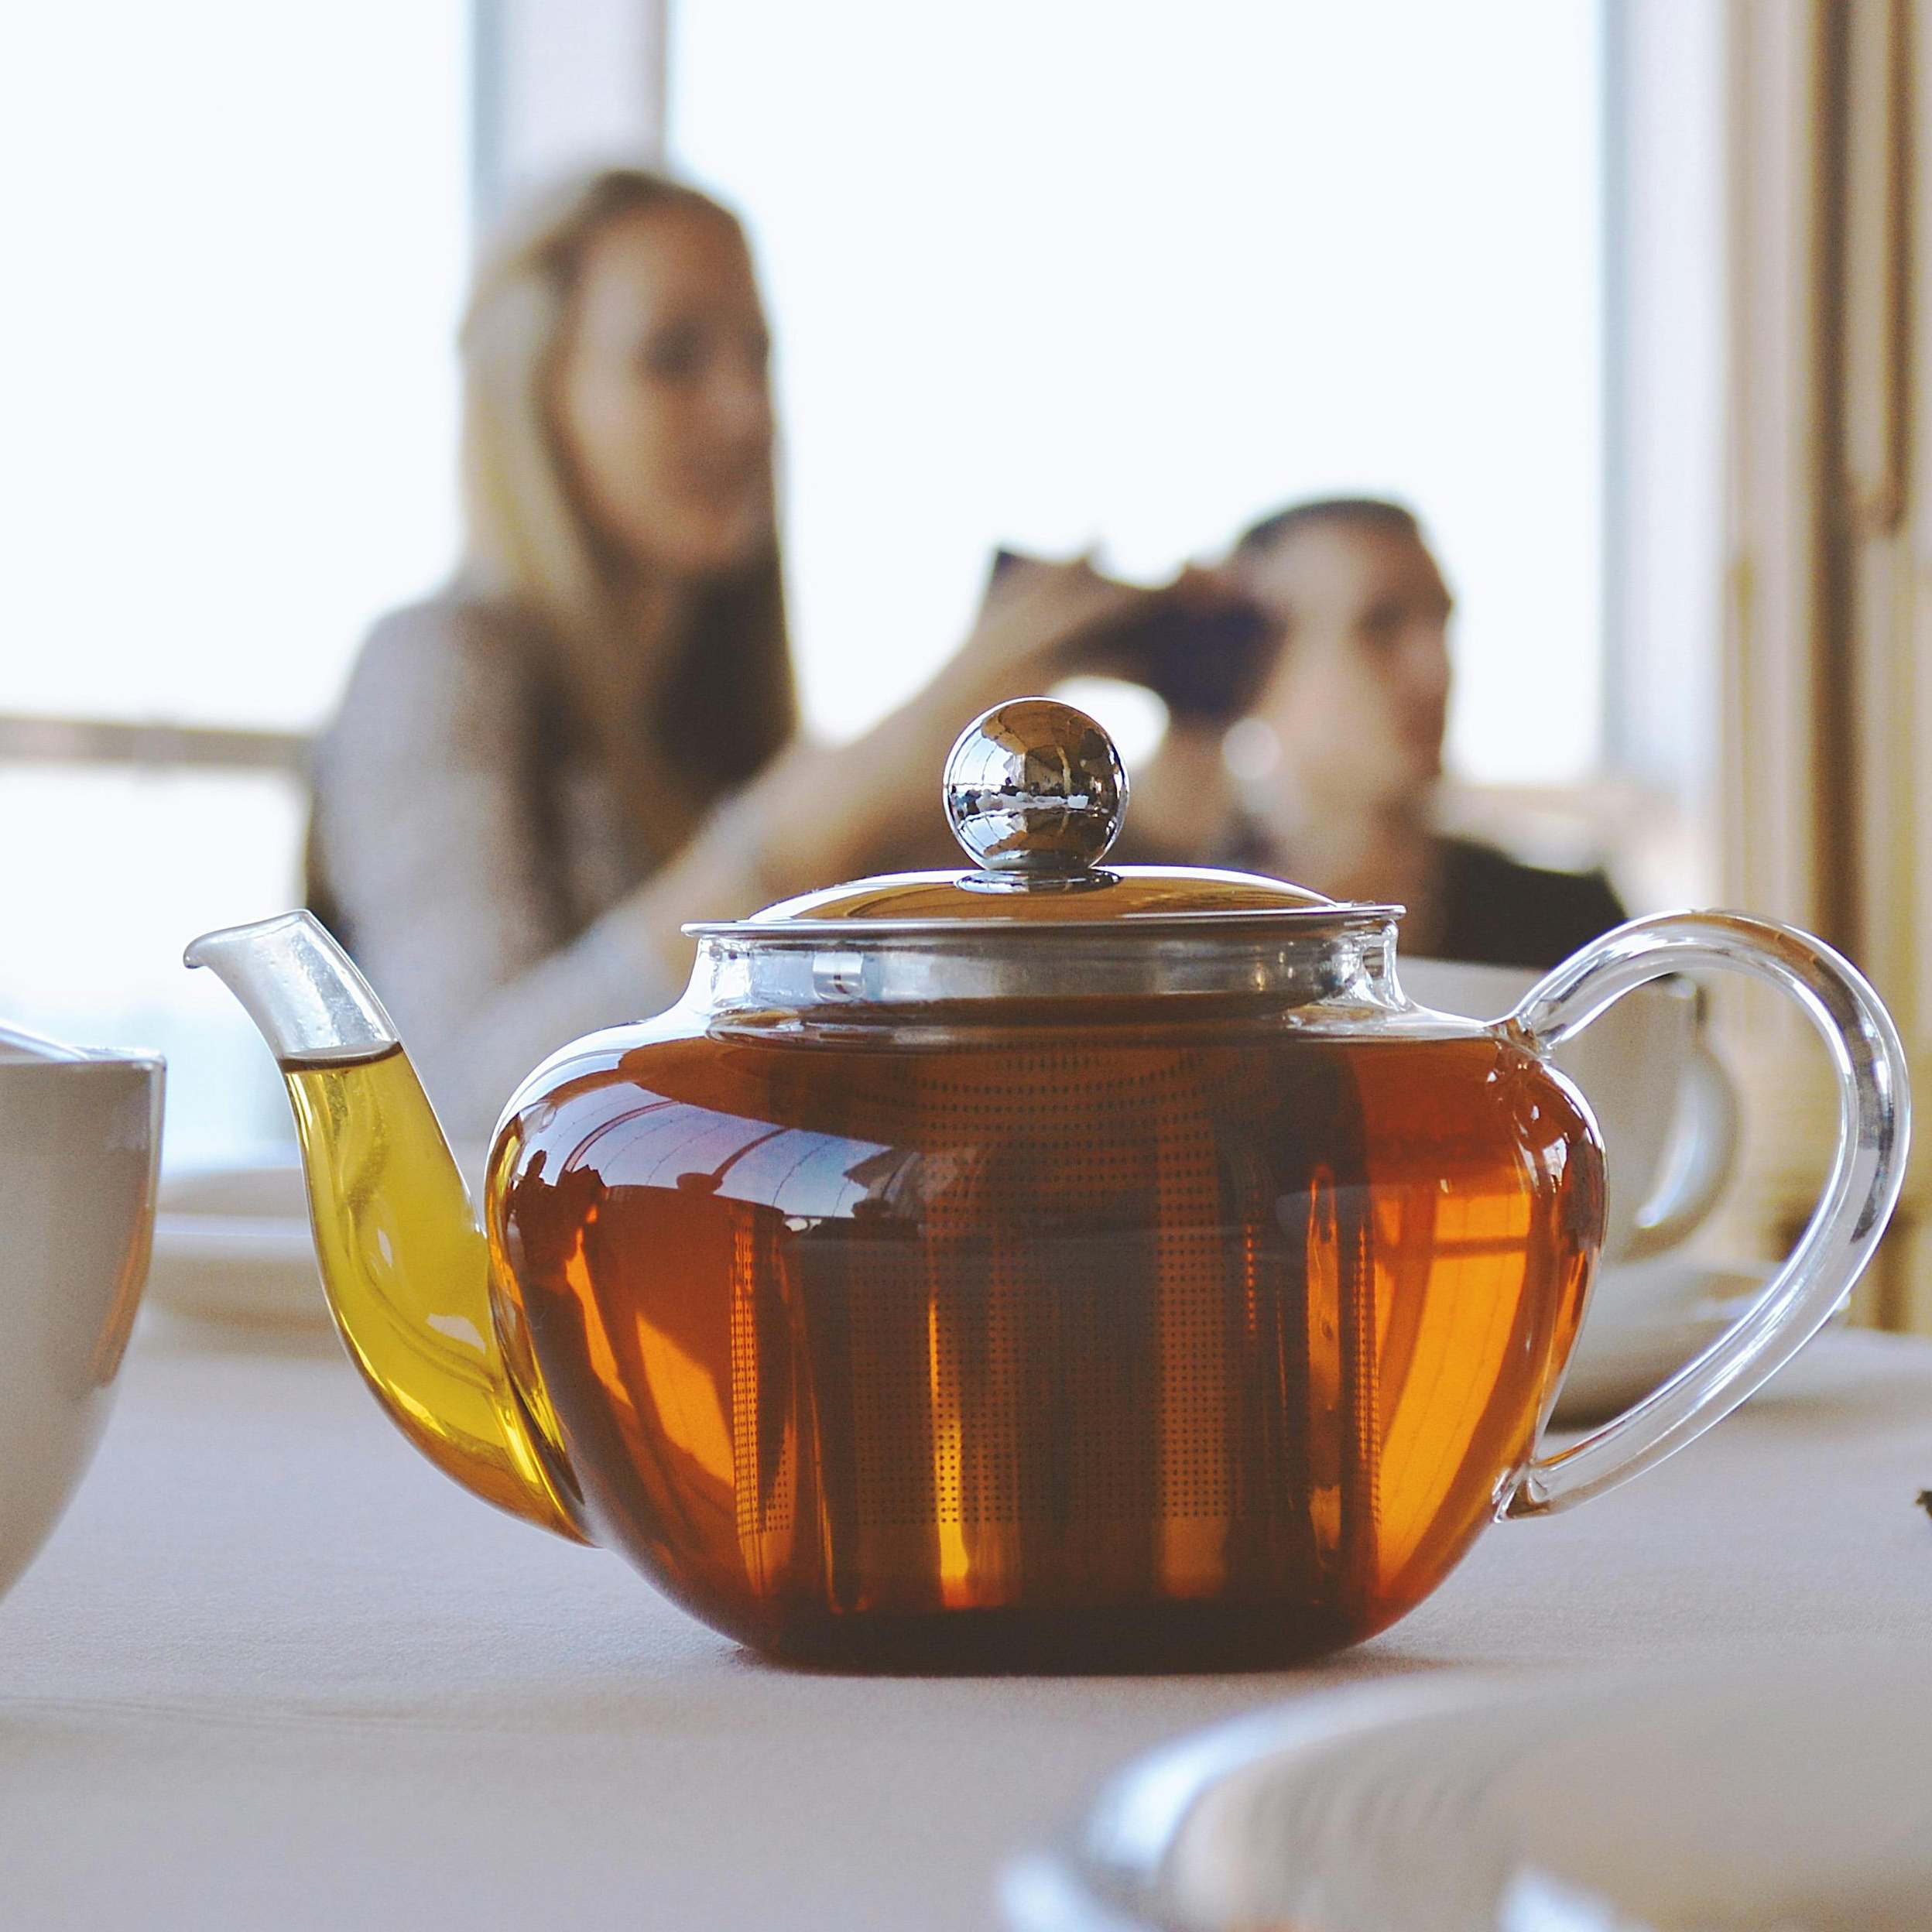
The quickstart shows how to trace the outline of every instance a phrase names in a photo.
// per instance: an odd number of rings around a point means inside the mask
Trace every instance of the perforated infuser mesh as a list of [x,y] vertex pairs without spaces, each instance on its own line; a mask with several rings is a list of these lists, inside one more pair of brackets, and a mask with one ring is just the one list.
[[783,1310],[776,1294],[772,1235],[762,1222],[745,1216],[734,1228],[730,1310],[730,1351],[734,1485],[738,1535],[748,1548],[760,1534],[788,1530],[792,1523],[794,1485],[794,1434],[787,1414],[772,1401],[761,1399],[759,1363],[784,1359]]
[[[1232,1473],[1247,1437],[1272,1417],[1279,1436],[1293,1365],[1276,1358],[1271,1386],[1258,1385],[1250,1338],[1257,1266],[1278,1277],[1294,1261],[1280,1247],[1261,1264],[1201,1085],[1201,1067],[1170,1056],[1046,1053],[932,1067],[917,1087],[906,1139],[945,1156],[908,1161],[886,1185],[876,1209],[789,1244],[787,1273],[809,1337],[816,1432],[832,1515],[858,1525],[1058,1523],[1228,1515],[1238,1502]],[[749,1325],[734,1330],[734,1393],[748,1381],[739,1346],[755,1338]],[[787,1397],[766,1378],[760,1399]]]

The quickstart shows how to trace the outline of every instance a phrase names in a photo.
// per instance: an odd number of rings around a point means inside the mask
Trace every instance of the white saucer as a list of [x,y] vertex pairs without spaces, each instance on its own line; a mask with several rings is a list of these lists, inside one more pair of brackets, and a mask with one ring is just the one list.
[[1640,1263],[1606,1266],[1596,1283],[1553,1419],[1557,1427],[1573,1429],[1604,1420],[1645,1396],[1723,1334],[1762,1290],[1773,1270],[1759,1264],[1719,1266],[1668,1255]]
[[1001,1894],[1016,1932],[1127,1932],[1184,1926],[1194,1932],[1293,1925],[1300,1932],[1738,1932],[1805,1927],[1903,1932],[1925,1927],[1932,1889],[1932,1687],[1913,1653],[1895,1651],[1821,1668],[1500,1680],[1468,1677],[1386,1684],[1315,1696],[1184,1739],[1133,1764],[1097,1802],[1069,1847],[1009,1867]]
[[[146,1298],[152,1305],[185,1320],[291,1332],[331,1333],[334,1327],[316,1262],[303,1171],[292,1147],[225,1163],[180,1169],[163,1174]],[[487,1162],[486,1149],[465,1146],[457,1153],[473,1192]]]
[[291,1154],[171,1173],[162,1182],[147,1293],[150,1303],[190,1320],[257,1327],[327,1331],[331,1324],[317,1269],[301,1171]]

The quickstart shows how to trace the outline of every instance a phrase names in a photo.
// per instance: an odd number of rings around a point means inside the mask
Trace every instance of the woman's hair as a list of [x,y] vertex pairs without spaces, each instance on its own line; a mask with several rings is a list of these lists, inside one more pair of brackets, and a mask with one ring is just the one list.
[[555,418],[554,397],[575,289],[590,247],[615,221],[658,210],[683,210],[738,228],[735,216],[698,190],[642,169],[608,168],[569,179],[529,205],[500,231],[479,263],[460,336],[463,367],[461,468],[466,531],[462,579],[468,587],[510,601],[555,640],[564,694],[582,725],[597,735],[626,790],[648,796],[659,836],[680,837],[708,802],[748,778],[783,745],[796,727],[796,707],[777,549],[704,588],[693,622],[670,642],[671,659],[644,670],[640,716],[639,640],[625,628],[605,554],[574,485]]

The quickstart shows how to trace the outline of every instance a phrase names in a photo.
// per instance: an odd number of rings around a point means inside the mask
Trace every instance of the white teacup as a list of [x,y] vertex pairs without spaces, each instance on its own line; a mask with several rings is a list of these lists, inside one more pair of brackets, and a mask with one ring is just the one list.
[[72,1050],[0,1028],[0,1593],[24,1571],[56,1524],[88,1464],[108,1415],[115,1382],[146,1277],[155,1214],[164,1074],[159,1057]]
[[[1585,1095],[1603,1132],[1606,1153],[1607,1212],[1603,1260],[1623,1263],[1656,1255],[1684,1242],[1708,1218],[1728,1179],[1737,1149],[1739,1118],[1736,1090],[1702,1036],[1696,989],[1686,981],[1653,981],[1620,999],[1553,1057]],[[1400,982],[1411,999],[1438,1011],[1490,1022],[1509,1013],[1542,977],[1533,971],[1426,959],[1403,959],[1398,968]]]

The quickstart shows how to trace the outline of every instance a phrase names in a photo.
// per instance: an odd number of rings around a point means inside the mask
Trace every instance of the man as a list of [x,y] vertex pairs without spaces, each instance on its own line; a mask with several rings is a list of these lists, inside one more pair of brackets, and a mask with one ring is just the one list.
[[1408,954],[1530,968],[1550,967],[1627,916],[1601,872],[1578,875],[1533,868],[1483,843],[1440,834],[1432,823],[1452,675],[1447,638],[1453,600],[1413,514],[1397,504],[1375,499],[1330,499],[1299,504],[1258,522],[1237,542],[1226,568],[1235,584],[1273,620],[1279,642],[1248,715],[1230,732],[1228,751],[1240,775],[1239,796],[1215,855],[1223,862],[1278,874],[1337,899],[1399,903],[1410,909],[1403,940]]

